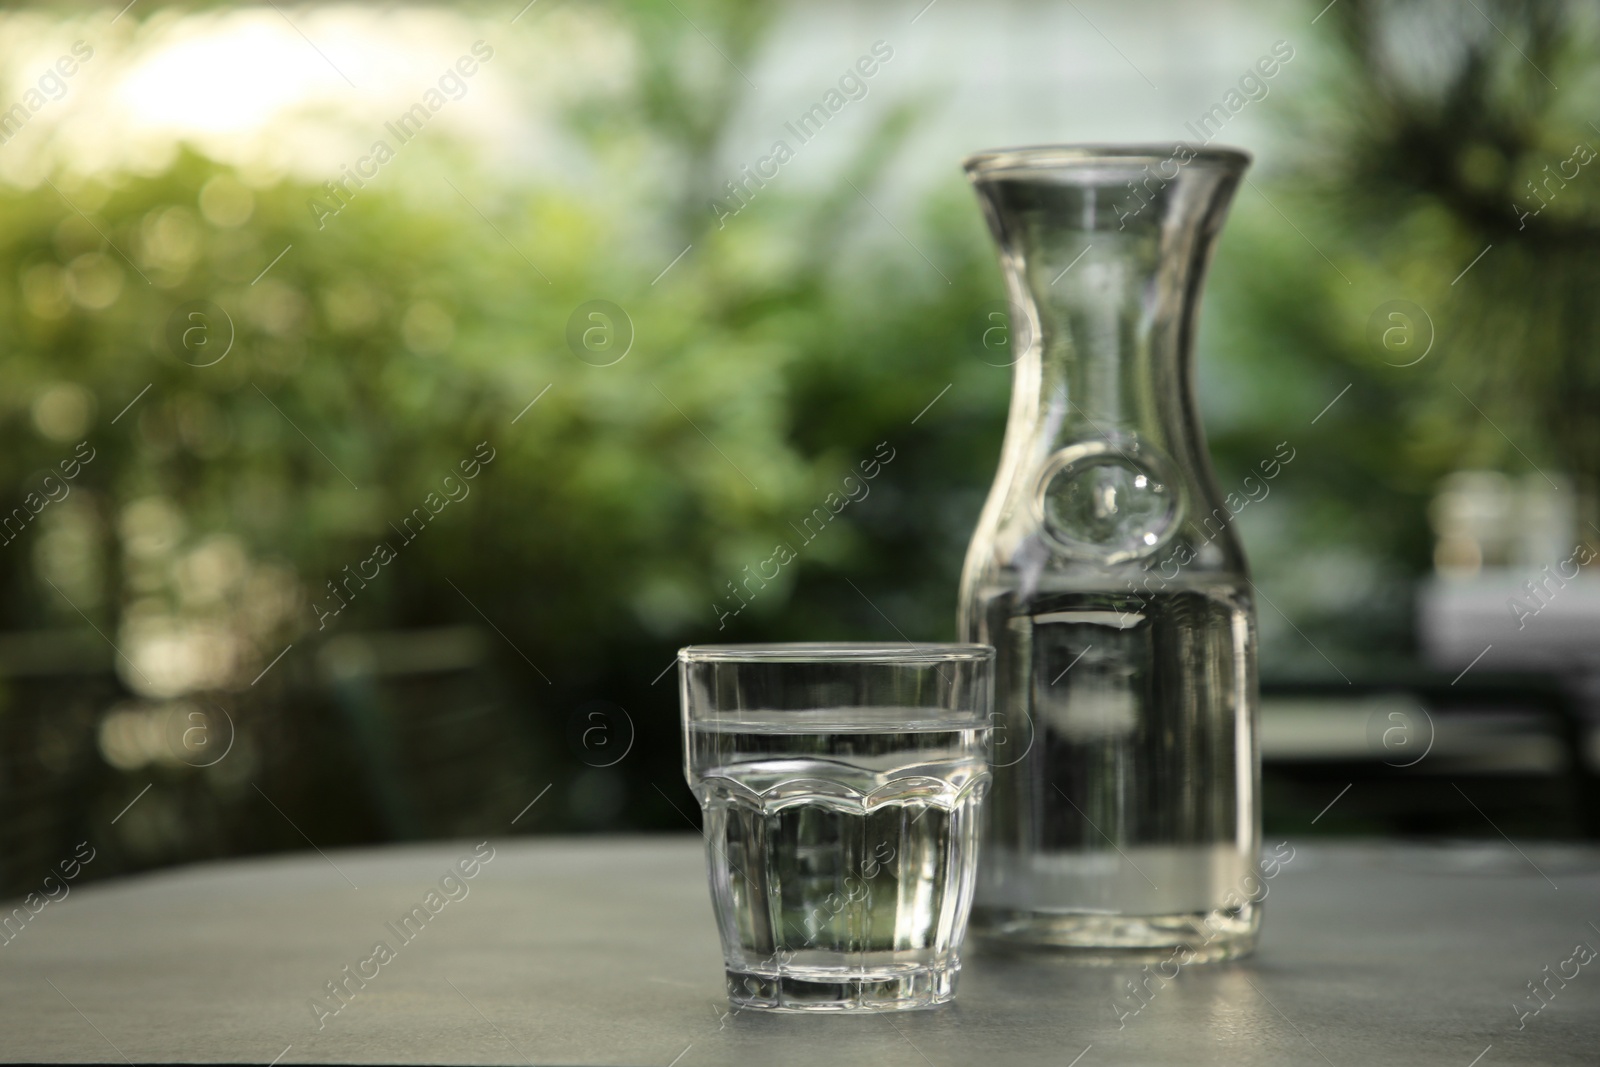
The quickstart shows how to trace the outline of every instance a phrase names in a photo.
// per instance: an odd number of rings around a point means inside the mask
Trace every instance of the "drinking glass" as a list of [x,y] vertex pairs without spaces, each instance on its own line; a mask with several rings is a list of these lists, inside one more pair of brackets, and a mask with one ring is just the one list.
[[703,808],[712,901],[723,945],[729,998],[736,1007],[783,1011],[866,1011],[933,1007],[953,998],[974,881],[980,800],[987,788],[994,649],[983,644],[842,644],[694,645],[678,653],[687,780]]

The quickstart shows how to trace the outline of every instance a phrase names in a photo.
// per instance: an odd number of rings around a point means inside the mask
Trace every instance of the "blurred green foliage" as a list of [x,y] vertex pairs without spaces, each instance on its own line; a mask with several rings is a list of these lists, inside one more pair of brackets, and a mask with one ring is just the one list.
[[[918,242],[932,262],[909,253],[866,202],[915,116],[890,111],[835,189],[816,197],[775,186],[724,227],[703,202],[708,155],[727,119],[727,97],[684,57],[685,21],[646,7],[632,23],[644,65],[627,93],[584,101],[570,117],[603,171],[654,159],[666,181],[571,187],[534,178],[508,185],[451,149],[412,149],[390,166],[435,172],[437,192],[424,202],[373,179],[331,218],[307,208],[324,190],[287,181],[264,188],[189,149],[161,174],[59,179],[0,199],[0,263],[17,282],[2,295],[4,483],[19,496],[81,436],[99,452],[69,497],[0,555],[6,629],[95,627],[118,650],[117,674],[147,702],[188,696],[268,700],[253,729],[310,701],[328,736],[295,752],[268,751],[260,779],[327,844],[381,833],[382,817],[328,818],[330,780],[358,781],[337,804],[384,805],[382,781],[360,794],[362,751],[384,747],[381,707],[350,710],[338,682],[350,649],[317,654],[341,635],[465,624],[489,627],[503,713],[534,738],[523,797],[549,779],[594,803],[596,790],[627,793],[620,825],[681,825],[660,787],[678,791],[674,685],[660,677],[678,645],[696,641],[953,634],[955,573],[999,447],[1009,372],[983,362],[984,309],[1001,291],[981,225],[952,170],[951,193],[924,206]],[[586,782],[570,723],[596,697],[625,708],[638,734],[627,771]],[[864,498],[807,544],[796,528],[873,455],[893,456]],[[633,338],[620,361],[569,345],[570,322],[594,299],[623,309],[605,328]],[[731,591],[782,542],[799,556],[741,610]],[[751,6],[719,28],[723,47],[743,62],[757,42]],[[587,825],[558,792],[540,827]],[[467,487],[411,540],[407,516]],[[139,775],[94,779],[105,810]],[[494,456],[469,483],[445,481],[485,448]],[[89,715],[77,739],[92,752],[98,715]]]
[[[1243,192],[1221,249],[1210,305],[1211,411],[1227,428],[1212,440],[1223,470],[1270,437],[1307,442],[1277,513],[1240,517],[1251,559],[1274,602],[1337,661],[1371,666],[1412,657],[1412,582],[1431,565],[1428,500],[1442,477],[1461,469],[1499,470],[1576,489],[1580,538],[1600,542],[1600,371],[1591,355],[1600,341],[1600,305],[1593,300],[1600,260],[1600,185],[1583,159],[1600,145],[1586,106],[1600,73],[1593,60],[1600,29],[1586,5],[1503,0],[1467,7],[1430,0],[1358,0],[1331,7],[1322,23],[1337,44],[1320,58],[1317,83],[1283,101],[1281,166]],[[1285,661],[1316,671],[1310,639],[1279,644]],[[1269,606],[1262,625],[1284,625]],[[1338,395],[1338,405],[1309,424]]]
[[[149,700],[181,692],[248,693],[287,716],[318,687],[317,648],[338,635],[487,623],[495,705],[530,746],[505,805],[553,781],[559,790],[532,829],[587,826],[578,799],[612,795],[610,826],[680,827],[674,686],[661,676],[677,646],[694,641],[952,637],[960,560],[998,457],[1010,377],[984,341],[1001,288],[987,235],[956,167],[915,210],[907,241],[876,214],[887,169],[921,116],[916,108],[885,109],[836,180],[815,191],[779,175],[748,209],[721,223],[707,207],[740,79],[767,37],[770,12],[752,3],[693,4],[694,27],[667,2],[606,9],[639,63],[632,78],[580,98],[565,117],[599,179],[580,185],[538,173],[509,181],[441,142],[388,164],[414,171],[405,189],[377,178],[319,228],[306,202],[320,190],[286,181],[265,188],[190,149],[159,175],[73,176],[0,198],[0,443],[0,484],[16,503],[81,439],[97,450],[68,497],[0,552],[6,630],[96,629],[125,653],[118,675]],[[1302,631],[1346,665],[1403,657],[1410,641],[1409,582],[1429,564],[1425,503],[1437,478],[1463,463],[1519,464],[1462,398],[1471,397],[1532,456],[1595,487],[1594,250],[1593,196],[1577,185],[1526,231],[1509,211],[1527,177],[1585,135],[1522,62],[1581,85],[1590,60],[1545,10],[1509,1],[1489,6],[1528,57],[1435,4],[1341,3],[1328,15],[1349,48],[1302,110],[1286,154],[1304,165],[1255,177],[1221,245],[1202,330],[1201,391],[1222,482],[1231,485],[1285,439],[1298,451],[1273,504],[1239,520],[1263,590],[1267,673],[1325,670]],[[330,719],[344,739],[266,754],[262,780],[284,782],[309,816],[368,736]],[[1399,297],[1428,308],[1439,334],[1431,359],[1400,369],[1366,337],[1372,310]],[[571,722],[595,698],[624,707],[637,734],[628,763],[595,776],[573,746]],[[596,299],[621,307],[632,346],[612,365],[568,346],[575,311]],[[862,500],[805,545],[795,527],[885,442],[895,456]],[[231,320],[232,350],[214,365],[171,343],[168,325],[202,299]],[[1399,65],[1373,39],[1395,11],[1418,17],[1448,64]],[[495,458],[411,543],[396,528],[485,442]],[[156,678],[161,641],[199,626],[214,669]],[[382,542],[395,553],[335,617],[313,608]],[[735,615],[729,589],[781,543],[798,555]],[[380,832],[360,818],[325,824],[324,844]],[[131,775],[96,779],[102,808],[133,791]],[[1495,247],[1458,285],[1449,281],[1486,242]],[[706,64],[702,29],[729,61]],[[251,682],[291,644],[263,691]],[[13,692],[3,715],[33,714]]]

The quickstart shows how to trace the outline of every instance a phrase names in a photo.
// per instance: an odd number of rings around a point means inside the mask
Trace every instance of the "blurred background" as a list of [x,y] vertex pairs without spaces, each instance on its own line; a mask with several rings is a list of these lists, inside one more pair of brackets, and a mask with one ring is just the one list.
[[[87,878],[219,856],[459,835],[690,830],[696,813],[680,771],[673,651],[692,641],[953,638],[958,568],[1000,452],[1011,363],[999,270],[959,158],[979,148],[1064,141],[1216,139],[1257,155],[1216,255],[1199,336],[1199,401],[1225,489],[1287,443],[1295,458],[1237,520],[1259,586],[1267,833],[1559,837],[1600,834],[1600,359],[1600,9],[1574,3],[1319,2],[774,4],[700,0],[482,5],[181,5],[139,0],[127,6],[6,5],[0,17],[0,891],[21,894],[85,838],[98,849]],[[855,465],[877,455],[882,476],[754,596],[734,590]]]

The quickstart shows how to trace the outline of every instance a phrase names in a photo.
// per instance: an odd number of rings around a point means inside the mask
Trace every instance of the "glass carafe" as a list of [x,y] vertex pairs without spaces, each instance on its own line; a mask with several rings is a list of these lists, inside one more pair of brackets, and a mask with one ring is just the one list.
[[1059,947],[1102,959],[1232,959],[1253,949],[1260,918],[1256,636],[1246,564],[1211,466],[1193,395],[1191,353],[1200,291],[1213,244],[1250,157],[1236,150],[1171,146],[1046,146],[979,154],[965,163],[999,247],[1011,305],[1014,387],[1000,468],[966,558],[960,606],[962,639],[996,646],[994,783],[987,811],[972,929],[992,941]]

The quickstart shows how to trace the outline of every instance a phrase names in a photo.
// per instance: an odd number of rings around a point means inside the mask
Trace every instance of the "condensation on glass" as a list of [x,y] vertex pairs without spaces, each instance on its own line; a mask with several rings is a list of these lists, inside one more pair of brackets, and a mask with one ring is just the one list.
[[1162,958],[1187,945],[1186,960],[1235,958],[1254,948],[1261,907],[1251,901],[1259,839],[1255,616],[1246,564],[1214,477],[1193,396],[1191,353],[1200,291],[1213,244],[1250,158],[1237,150],[1172,146],[1054,146],[983,153],[965,162],[997,243],[1010,301],[1015,385],[999,470],[968,552],[961,589],[961,637],[997,648],[993,791],[988,803],[973,928],[988,939],[1115,959]]

